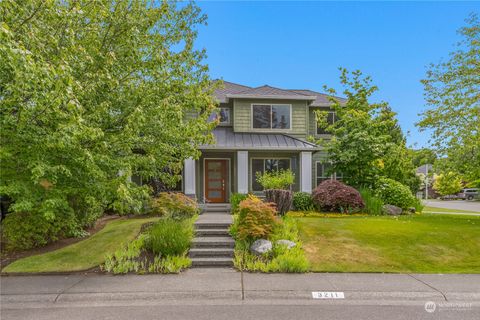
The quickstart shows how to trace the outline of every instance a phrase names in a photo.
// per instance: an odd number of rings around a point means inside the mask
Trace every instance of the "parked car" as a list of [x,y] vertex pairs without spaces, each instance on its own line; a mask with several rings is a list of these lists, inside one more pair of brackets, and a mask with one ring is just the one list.
[[458,199],[468,200],[472,200],[479,197],[479,189],[477,188],[470,188],[466,189],[462,189],[460,193],[457,196]]

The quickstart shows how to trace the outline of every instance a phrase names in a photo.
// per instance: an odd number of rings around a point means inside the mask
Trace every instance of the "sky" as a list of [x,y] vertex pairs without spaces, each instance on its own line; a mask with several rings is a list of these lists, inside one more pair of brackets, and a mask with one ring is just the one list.
[[208,17],[208,25],[199,28],[197,48],[206,48],[211,77],[255,87],[266,84],[287,89],[308,89],[323,92],[324,85],[342,92],[339,80],[339,66],[352,70],[359,70],[373,78],[373,83],[380,88],[371,101],[386,101],[398,115],[399,122],[407,138],[407,144],[414,148],[429,147],[429,132],[420,132],[415,126],[421,112],[426,109],[421,82],[429,64],[439,62],[456,49],[455,44],[461,39],[456,30],[465,25],[465,20],[471,12],[480,13],[480,2],[250,2],[230,2],[202,1],[197,3]]

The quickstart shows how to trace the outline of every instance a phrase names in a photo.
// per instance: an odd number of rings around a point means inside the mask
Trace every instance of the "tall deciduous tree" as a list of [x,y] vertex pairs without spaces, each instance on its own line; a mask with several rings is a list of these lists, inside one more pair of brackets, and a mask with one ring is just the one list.
[[442,157],[437,164],[444,171],[451,171],[458,172],[467,180],[480,182],[480,22],[477,15],[473,14],[467,19],[468,25],[458,30],[463,39],[458,44],[458,49],[450,55],[449,59],[436,65],[432,64],[427,72],[426,79],[422,80],[425,91],[425,96],[427,103],[430,108],[421,114],[422,119],[417,125],[422,129],[432,129],[434,146]]
[[[349,72],[345,69],[341,69],[341,83],[345,88],[343,92],[347,100],[342,104],[338,99],[332,98],[332,108],[336,111],[337,120],[329,126],[326,121],[326,112],[318,111],[316,115],[318,124],[332,133],[332,139],[321,142],[324,146],[333,165],[333,169],[338,172],[342,172],[345,181],[349,184],[360,187],[373,187],[380,176],[384,176],[398,181],[409,186],[412,190],[416,190],[419,184],[415,175],[413,165],[405,145],[405,138],[397,121],[396,115],[386,102],[372,103],[368,100],[378,88],[373,85],[370,77],[364,77],[360,71]],[[328,89],[329,93],[336,95],[335,89]]]
[[[211,83],[204,62],[205,52],[194,49],[198,25],[204,24],[206,18],[195,4],[189,3],[117,0],[79,1],[64,1],[6,0],[0,2],[0,48],[1,194],[10,196],[15,202],[11,208],[14,212],[27,212],[54,219],[60,215],[69,216],[71,222],[79,226],[92,223],[107,207],[122,212],[138,212],[142,205],[141,199],[148,195],[148,188],[136,186],[127,179],[134,172],[146,178],[157,177],[167,183],[173,183],[178,179],[184,158],[198,156],[197,147],[211,140],[210,131],[214,124],[206,120],[215,107],[211,97]],[[186,117],[189,112],[195,112],[199,117]]]

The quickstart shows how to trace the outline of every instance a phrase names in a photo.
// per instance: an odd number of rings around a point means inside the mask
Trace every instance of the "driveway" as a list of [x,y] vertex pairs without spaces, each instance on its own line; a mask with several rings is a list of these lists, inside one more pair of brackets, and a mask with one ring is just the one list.
[[425,200],[424,203],[427,206],[439,208],[452,209],[454,209],[466,211],[479,212],[480,214],[480,201],[476,201],[454,200],[449,200],[445,201],[441,200]]

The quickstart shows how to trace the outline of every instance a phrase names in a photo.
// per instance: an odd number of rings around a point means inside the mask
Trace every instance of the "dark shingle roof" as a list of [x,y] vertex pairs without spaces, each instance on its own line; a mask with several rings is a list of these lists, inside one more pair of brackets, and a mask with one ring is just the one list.
[[316,97],[315,101],[314,101],[309,105],[313,107],[319,106],[318,107],[331,105],[331,100],[330,102],[329,97],[335,98],[336,99],[341,103],[347,102],[345,101],[347,100],[343,98],[330,96],[326,94],[321,93],[306,89],[291,89],[288,91],[292,91],[297,93],[301,93],[307,95],[311,95]]
[[229,94],[240,92],[250,88],[250,87],[230,82],[226,81],[223,81],[223,86],[219,87],[221,88],[216,89],[214,94],[217,99],[218,99],[220,103],[224,103],[227,102],[226,95]]
[[[284,89],[273,87],[266,85],[254,88],[226,81],[223,81],[223,86],[214,91],[215,96],[220,103],[224,103],[228,102],[228,98],[252,98],[275,99],[282,99],[303,100],[312,101],[310,106],[315,107],[328,106],[332,104],[328,98],[329,95],[305,89]],[[338,97],[333,97],[341,103],[345,103],[346,99]]]
[[265,85],[259,87],[246,89],[240,92],[228,94],[227,97],[236,98],[266,98],[285,99],[308,100],[314,100],[314,96],[312,96],[300,93],[294,92],[290,90],[286,90]]
[[233,132],[232,127],[216,127],[213,131],[216,140],[215,144],[201,146],[200,149],[207,150],[211,149],[236,150],[287,150],[298,151],[307,150],[314,151],[319,147],[312,143],[280,133],[260,133],[238,132]]

